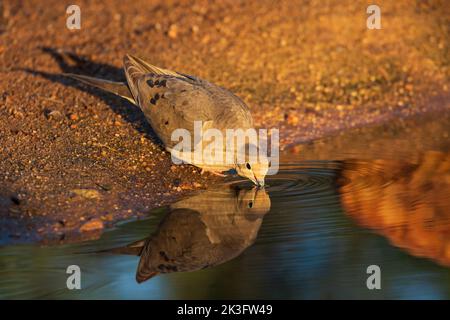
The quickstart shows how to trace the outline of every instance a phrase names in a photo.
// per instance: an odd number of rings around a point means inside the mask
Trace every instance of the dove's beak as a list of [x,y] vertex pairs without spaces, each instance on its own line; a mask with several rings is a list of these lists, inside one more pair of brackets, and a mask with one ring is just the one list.
[[264,177],[259,179],[255,176],[257,175],[253,175],[253,177],[249,179],[258,187],[264,187],[265,184]]
[[261,187],[265,186],[264,185],[264,180],[260,180],[255,177],[248,177],[258,188]]

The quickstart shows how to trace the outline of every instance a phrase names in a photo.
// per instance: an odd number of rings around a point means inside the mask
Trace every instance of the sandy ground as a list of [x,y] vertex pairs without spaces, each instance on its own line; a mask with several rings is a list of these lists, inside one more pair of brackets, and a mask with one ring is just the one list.
[[120,98],[78,84],[61,76],[61,72],[72,72],[119,80],[124,78],[121,68],[122,57],[127,53],[136,54],[157,65],[202,77],[232,90],[248,103],[259,127],[279,128],[283,146],[308,141],[346,129],[447,108],[449,95],[449,64],[450,7],[443,1],[378,1],[382,15],[382,30],[367,30],[366,23],[368,2],[362,1],[166,1],[76,1],[81,9],[81,30],[69,30],[65,27],[67,2],[50,1],[5,1],[0,18],[0,241],[5,242],[31,240],[67,241],[94,237],[118,220],[146,215],[149,209],[171,202],[196,189],[203,188],[219,180],[190,166],[175,167],[171,164],[170,157],[157,143],[140,110]]

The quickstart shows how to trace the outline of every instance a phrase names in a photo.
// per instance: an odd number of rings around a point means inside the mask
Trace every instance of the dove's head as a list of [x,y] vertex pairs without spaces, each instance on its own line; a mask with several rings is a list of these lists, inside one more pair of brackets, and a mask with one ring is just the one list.
[[240,176],[245,177],[249,179],[256,185],[262,187],[265,185],[265,177],[268,171],[269,163],[268,159],[264,156],[260,157],[255,161],[250,160],[244,163],[238,164],[236,166],[236,171]]

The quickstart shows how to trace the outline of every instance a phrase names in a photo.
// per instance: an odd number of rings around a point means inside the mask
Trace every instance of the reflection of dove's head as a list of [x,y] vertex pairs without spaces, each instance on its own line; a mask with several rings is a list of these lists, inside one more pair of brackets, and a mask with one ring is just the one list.
[[[256,146],[253,149],[257,154],[254,157],[252,156],[245,157],[247,161],[237,161],[236,168],[237,173],[241,176],[249,179],[256,185],[262,187],[265,183],[265,177],[268,171],[269,167],[269,161],[266,155],[262,154],[259,154],[259,150]],[[246,151],[244,151],[244,156],[246,156]],[[252,150],[250,147],[249,150]]]
[[268,194],[264,189],[254,187],[249,190],[244,189],[240,190],[237,197],[239,209],[240,211],[252,216],[255,215],[255,217],[266,214],[270,210],[271,204],[270,198]]

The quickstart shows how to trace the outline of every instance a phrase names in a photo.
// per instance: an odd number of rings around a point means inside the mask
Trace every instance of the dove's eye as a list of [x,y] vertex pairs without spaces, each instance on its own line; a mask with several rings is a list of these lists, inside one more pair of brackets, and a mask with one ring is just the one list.
[[248,204],[248,208],[252,208],[253,206],[253,202],[249,202]]
[[250,170],[251,170],[251,165],[248,163],[246,163],[246,168]]

